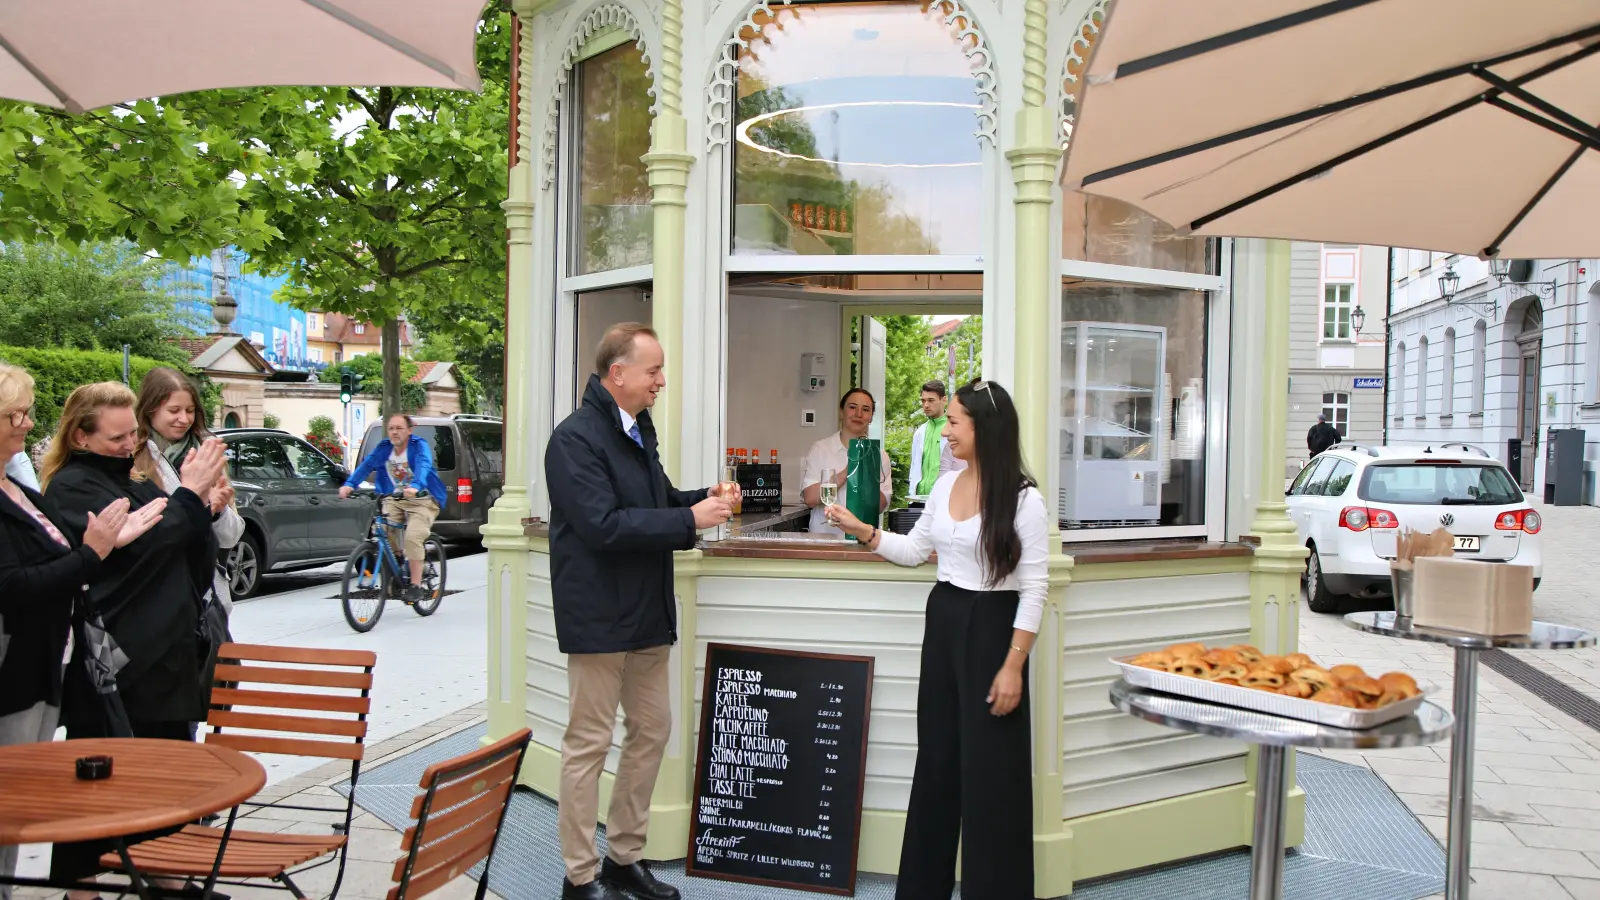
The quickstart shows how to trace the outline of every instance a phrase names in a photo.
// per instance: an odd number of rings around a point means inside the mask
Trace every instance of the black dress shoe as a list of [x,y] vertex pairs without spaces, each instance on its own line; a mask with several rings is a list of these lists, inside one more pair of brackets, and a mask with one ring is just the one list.
[[641,900],[680,900],[680,892],[676,888],[656,880],[643,861],[624,866],[606,857],[603,862],[599,880],[605,882]]
[[561,900],[626,900],[625,896],[603,880],[597,879],[578,886],[573,885],[570,880],[563,878]]

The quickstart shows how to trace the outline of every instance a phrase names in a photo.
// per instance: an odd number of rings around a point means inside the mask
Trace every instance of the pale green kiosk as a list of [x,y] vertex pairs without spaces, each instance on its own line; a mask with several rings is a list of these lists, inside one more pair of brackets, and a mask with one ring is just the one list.
[[[1054,509],[1051,593],[1032,666],[1036,896],[1061,897],[1077,882],[1249,843],[1253,770],[1246,745],[1176,734],[1116,712],[1107,701],[1111,657],[1190,639],[1293,650],[1304,554],[1284,509],[1289,260],[1286,242],[1185,238],[1123,204],[1061,191],[1060,159],[1070,137],[1076,76],[1098,33],[1105,0],[964,0],[750,4],[749,0],[518,0],[516,152],[506,212],[510,239],[505,488],[489,523],[489,737],[526,725],[534,731],[523,783],[554,798],[566,709],[564,660],[553,637],[542,452],[553,425],[575,407],[600,333],[615,321],[647,320],[661,333],[669,384],[654,411],[667,473],[682,487],[715,482],[727,447],[777,451],[784,468],[785,513],[746,519],[676,560],[680,641],[673,653],[675,727],[655,794],[648,857],[669,860],[686,855],[700,666],[708,641],[872,655],[877,658],[859,858],[863,872],[895,873],[915,752],[915,698],[922,608],[934,571],[897,569],[866,554],[797,540],[800,458],[835,427],[835,402],[854,374],[870,386],[884,379],[882,316],[982,314],[982,373],[1012,388],[1022,412],[1026,458]],[[1305,801],[1297,789],[1289,797],[1289,843],[1301,841]]]

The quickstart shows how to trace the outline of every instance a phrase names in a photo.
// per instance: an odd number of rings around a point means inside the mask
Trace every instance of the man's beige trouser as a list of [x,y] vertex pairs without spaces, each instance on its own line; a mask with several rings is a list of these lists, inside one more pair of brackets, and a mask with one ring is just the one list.
[[595,840],[601,772],[612,741],[619,702],[625,717],[625,732],[607,820],[608,854],[615,862],[628,866],[640,860],[646,839],[651,798],[671,728],[668,669],[669,645],[644,650],[616,653],[568,655],[569,721],[563,740],[559,806],[559,833],[567,879],[574,885],[583,885],[597,878],[599,860]]

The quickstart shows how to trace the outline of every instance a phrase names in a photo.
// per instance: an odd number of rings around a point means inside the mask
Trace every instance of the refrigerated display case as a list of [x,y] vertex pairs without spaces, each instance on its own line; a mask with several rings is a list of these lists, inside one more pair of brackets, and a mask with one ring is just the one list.
[[1157,524],[1160,519],[1165,426],[1165,327],[1116,323],[1070,322],[1063,324],[1059,512],[1063,528],[1082,528]]

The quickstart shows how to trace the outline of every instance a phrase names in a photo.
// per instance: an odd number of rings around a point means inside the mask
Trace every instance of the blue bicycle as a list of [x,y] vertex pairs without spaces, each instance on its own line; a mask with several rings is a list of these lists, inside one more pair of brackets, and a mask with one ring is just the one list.
[[[370,529],[370,537],[355,549],[347,560],[342,579],[341,598],[344,615],[350,627],[358,632],[368,632],[376,625],[383,612],[386,600],[392,598],[407,604],[420,616],[429,616],[436,611],[445,592],[446,560],[442,545],[430,535],[425,544],[425,558],[422,577],[422,596],[415,600],[407,599],[406,589],[409,585],[409,570],[403,554],[403,541],[398,545],[390,542],[389,531],[393,528],[403,532],[404,522],[391,520],[384,516],[381,501],[375,510]],[[393,499],[401,499],[402,495],[397,493]],[[375,497],[375,493],[360,492]]]

